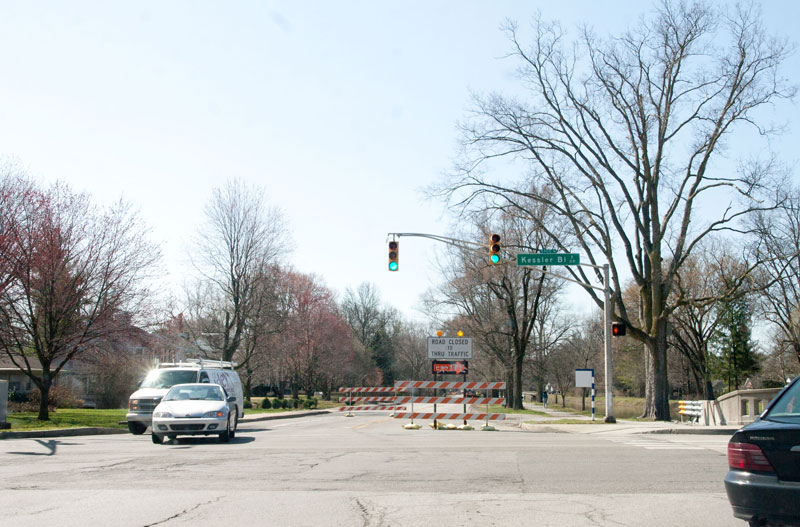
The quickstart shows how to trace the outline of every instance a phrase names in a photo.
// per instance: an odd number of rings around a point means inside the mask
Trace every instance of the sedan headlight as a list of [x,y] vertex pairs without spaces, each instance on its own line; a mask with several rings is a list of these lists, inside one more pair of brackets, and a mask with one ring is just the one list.
[[203,417],[206,418],[217,418],[224,417],[228,414],[227,413],[221,410],[216,410],[218,411],[213,411],[205,413]]
[[169,418],[173,417],[172,413],[161,411],[160,412],[156,412],[152,415],[157,418]]

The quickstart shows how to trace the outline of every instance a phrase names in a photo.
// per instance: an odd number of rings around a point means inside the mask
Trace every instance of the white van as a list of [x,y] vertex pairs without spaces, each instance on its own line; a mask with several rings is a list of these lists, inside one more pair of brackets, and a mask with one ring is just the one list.
[[176,384],[201,383],[220,384],[228,396],[236,397],[236,421],[243,416],[243,394],[242,385],[238,374],[234,369],[235,363],[223,361],[200,359],[188,359],[184,362],[176,363],[160,363],[155,369],[150,371],[144,380],[139,384],[139,389],[130,396],[126,419],[129,431],[137,435],[144,433],[152,423],[152,412],[169,389]]

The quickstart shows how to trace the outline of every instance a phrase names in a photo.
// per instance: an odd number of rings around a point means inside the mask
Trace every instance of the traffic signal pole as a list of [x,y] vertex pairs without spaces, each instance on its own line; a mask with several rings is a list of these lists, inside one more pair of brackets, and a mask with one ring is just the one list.
[[604,347],[605,391],[605,417],[604,421],[608,423],[616,423],[613,410],[613,390],[611,346],[611,319],[612,317],[610,291],[610,275],[609,264],[603,264],[604,286]]
[[[611,348],[611,321],[612,317],[610,273],[609,263],[602,266],[584,263],[578,263],[577,265],[603,270],[603,288],[598,287],[536,267],[530,267],[530,269],[567,281],[575,283],[584,288],[590,288],[596,290],[602,290],[604,295],[604,359],[605,381],[605,423],[616,423],[613,410],[613,370]],[[389,233],[389,235],[398,238],[402,236],[428,238],[458,247],[475,250],[481,249],[485,251],[485,245],[447,237],[422,233]],[[503,250],[512,255],[517,255],[515,251]]]

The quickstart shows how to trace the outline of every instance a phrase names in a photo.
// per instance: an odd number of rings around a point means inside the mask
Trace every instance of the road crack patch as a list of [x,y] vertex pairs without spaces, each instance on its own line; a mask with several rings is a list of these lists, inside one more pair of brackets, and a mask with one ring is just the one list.
[[144,525],[143,527],[151,527],[165,523],[194,511],[203,506],[215,503],[221,500],[223,497],[217,497],[217,498],[201,503],[196,504],[192,507],[185,509],[163,520],[153,523]]

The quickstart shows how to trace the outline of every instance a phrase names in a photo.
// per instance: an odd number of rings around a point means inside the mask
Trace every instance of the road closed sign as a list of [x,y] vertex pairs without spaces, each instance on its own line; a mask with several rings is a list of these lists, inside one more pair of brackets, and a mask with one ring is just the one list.
[[455,360],[462,359],[467,360],[472,359],[472,339],[463,337],[428,337],[427,344],[428,358],[442,360]]

